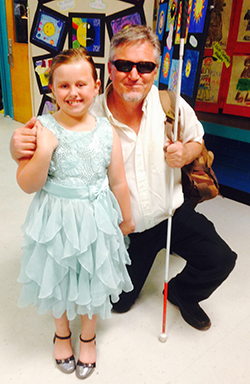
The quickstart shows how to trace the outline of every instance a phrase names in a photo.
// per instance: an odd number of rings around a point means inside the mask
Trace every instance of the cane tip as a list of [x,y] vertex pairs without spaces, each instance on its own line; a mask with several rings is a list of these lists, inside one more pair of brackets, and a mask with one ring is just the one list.
[[162,332],[159,336],[159,341],[162,342],[166,342],[167,338],[167,334],[163,333]]

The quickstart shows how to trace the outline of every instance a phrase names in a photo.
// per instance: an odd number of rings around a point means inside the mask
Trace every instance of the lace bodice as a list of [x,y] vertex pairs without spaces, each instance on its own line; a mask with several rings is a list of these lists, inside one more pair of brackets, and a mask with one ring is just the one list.
[[58,124],[51,114],[39,116],[40,122],[54,133],[58,140],[58,146],[53,154],[48,175],[48,180],[52,181],[61,185],[72,187],[77,187],[94,185],[98,187],[101,186],[107,174],[107,168],[110,162],[111,153],[113,141],[113,135],[111,126],[106,118],[96,118],[96,126],[94,130],[81,132],[67,130]]

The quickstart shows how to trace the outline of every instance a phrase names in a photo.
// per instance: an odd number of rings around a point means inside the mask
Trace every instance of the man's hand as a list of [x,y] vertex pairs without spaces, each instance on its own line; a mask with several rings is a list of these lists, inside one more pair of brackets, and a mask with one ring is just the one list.
[[198,157],[201,152],[202,148],[201,144],[197,142],[190,142],[183,144],[184,143],[178,141],[174,143],[168,140],[164,145],[165,159],[165,160],[170,167],[175,168],[181,168],[185,165],[189,164],[190,163],[197,157]]
[[22,127],[16,129],[13,134],[10,143],[10,151],[13,159],[18,163],[21,158],[31,158],[33,155],[36,149],[36,130],[35,126],[36,122],[36,117],[32,117],[32,119]]

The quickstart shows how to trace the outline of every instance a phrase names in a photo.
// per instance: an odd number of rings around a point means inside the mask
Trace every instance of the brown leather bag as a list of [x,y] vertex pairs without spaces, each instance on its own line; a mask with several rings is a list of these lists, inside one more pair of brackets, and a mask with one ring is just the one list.
[[[216,197],[219,193],[219,186],[218,181],[214,172],[212,169],[212,165],[214,158],[213,152],[207,150],[204,143],[201,154],[191,163],[182,167],[182,179],[183,193],[190,201],[193,207],[202,202]],[[164,91],[159,91],[159,94],[163,109],[166,115],[166,120],[165,124],[166,134],[169,138],[172,136],[175,116],[174,117],[175,112],[176,94],[172,91],[162,90]],[[182,133],[179,126],[177,140],[182,142]]]

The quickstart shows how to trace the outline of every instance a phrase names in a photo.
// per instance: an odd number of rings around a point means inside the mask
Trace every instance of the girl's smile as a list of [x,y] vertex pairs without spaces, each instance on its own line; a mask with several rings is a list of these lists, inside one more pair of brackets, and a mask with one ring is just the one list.
[[99,81],[95,82],[92,75],[90,64],[84,60],[78,61],[61,65],[55,69],[53,78],[52,89],[59,108],[59,114],[64,118],[84,118],[88,111],[93,101],[99,90]]

